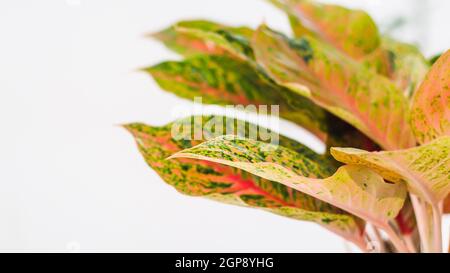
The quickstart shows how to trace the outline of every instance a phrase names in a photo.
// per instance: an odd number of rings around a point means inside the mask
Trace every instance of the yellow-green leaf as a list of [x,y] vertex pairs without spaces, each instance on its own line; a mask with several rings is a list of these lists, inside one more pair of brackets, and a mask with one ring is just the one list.
[[440,136],[450,135],[450,50],[442,55],[433,65],[431,69],[415,94],[413,100],[411,115],[411,122],[414,133],[417,139],[421,143],[425,143],[434,139]]
[[418,195],[431,204],[436,204],[444,199],[450,193],[450,137],[446,136],[420,146],[404,150],[390,151],[372,152],[351,148],[332,148],[331,153],[337,160],[344,163],[361,165],[369,167],[377,172],[386,179],[393,182],[401,182],[405,181],[412,192]]
[[194,20],[192,21],[182,21],[166,29],[151,35],[155,38],[163,42],[169,48],[185,56],[201,54],[212,54],[233,56],[245,60],[249,60],[253,59],[253,52],[249,45],[249,40],[253,34],[253,30],[247,27],[232,27],[209,21],[201,20]]

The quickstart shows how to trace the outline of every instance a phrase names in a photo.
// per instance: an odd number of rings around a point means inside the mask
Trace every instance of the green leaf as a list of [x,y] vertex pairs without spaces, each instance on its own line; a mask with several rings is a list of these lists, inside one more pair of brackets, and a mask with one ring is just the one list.
[[194,20],[192,21],[182,21],[166,29],[151,35],[155,38],[163,42],[169,48],[185,56],[201,54],[212,54],[233,56],[245,60],[249,60],[253,59],[253,53],[248,41],[252,36],[253,30],[246,27],[231,27],[210,21],[200,20]]
[[268,105],[279,105],[280,116],[296,123],[307,129],[323,140],[326,138],[327,130],[326,126],[327,113],[308,99],[274,83],[263,74],[256,70],[248,63],[225,56],[197,56],[180,62],[165,62],[146,69],[163,89],[173,93],[180,97],[192,100],[196,97],[202,97],[202,103],[225,105]]
[[298,93],[310,98],[315,102],[337,116],[351,124],[387,150],[412,147],[416,144],[406,117],[408,113],[408,103],[402,93],[392,82],[340,53],[331,47],[309,36],[291,40],[279,33],[275,32],[262,25],[255,33],[252,44],[257,61],[278,84],[285,86]]
[[237,136],[222,136],[175,154],[170,158],[187,158],[211,161],[238,168],[268,180],[275,181],[347,211],[384,229],[389,230],[389,221],[395,218],[402,207],[406,196],[406,188],[403,183],[394,184],[386,183],[381,176],[365,167],[352,165],[340,167],[335,174],[325,179],[326,175],[322,170],[322,164],[290,149]]
[[411,192],[415,193],[431,204],[437,204],[441,201],[450,193],[450,137],[446,136],[420,146],[404,150],[390,151],[372,152],[351,148],[332,148],[331,153],[338,161],[349,164],[355,164],[369,167],[377,172],[386,179],[393,182],[406,182]]
[[359,59],[372,52],[379,46],[380,42],[379,32],[375,23],[367,13],[361,10],[354,10],[335,5],[317,3],[317,2],[309,0],[271,0],[275,5],[287,11],[288,15],[293,26],[293,30],[297,37],[301,37],[304,34],[308,33],[303,26],[308,26],[309,31],[313,31],[316,35],[334,46],[351,57]]
[[[218,134],[218,127],[224,131],[233,130],[237,135],[248,136],[252,130],[258,131],[264,129],[248,123],[219,116],[196,116],[177,121],[162,127],[153,127],[138,123],[125,125],[126,129],[133,135],[144,158],[151,168],[157,172],[165,182],[176,188],[179,192],[193,196],[200,196],[231,204],[259,208],[277,214],[299,220],[313,221],[364,248],[364,241],[362,237],[363,224],[361,220],[331,205],[280,184],[254,176],[249,173],[223,165],[201,160],[183,159],[165,160],[172,154],[195,145]],[[321,164],[317,169],[317,175],[326,176],[330,174],[335,170],[332,164],[325,158],[315,153],[308,148],[286,137],[280,136],[280,144],[290,148]],[[198,140],[192,140],[198,129],[202,132],[202,138]],[[211,128],[205,125],[211,122],[216,123],[220,126]]]
[[425,143],[434,139],[440,136],[450,136],[450,50],[442,55],[434,64],[414,96],[412,105],[411,120],[413,131],[419,143]]

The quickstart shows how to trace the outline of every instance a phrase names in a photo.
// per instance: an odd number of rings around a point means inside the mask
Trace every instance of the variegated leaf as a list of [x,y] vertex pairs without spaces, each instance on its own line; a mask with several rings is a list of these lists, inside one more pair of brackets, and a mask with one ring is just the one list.
[[202,97],[202,103],[226,105],[232,104],[237,105],[268,105],[278,105],[281,116],[296,123],[309,130],[321,139],[325,140],[327,133],[327,113],[308,99],[274,83],[245,62],[224,56],[198,56],[179,62],[165,62],[146,69],[163,89],[174,93],[178,96],[191,100],[197,97]]
[[428,62],[432,65],[441,57],[442,53],[438,54],[437,54],[428,59]]
[[425,143],[440,136],[450,135],[450,50],[442,55],[434,64],[421,85],[414,95],[411,114],[411,122],[414,133],[417,139],[421,143]]
[[[218,128],[224,131],[232,130],[239,135],[248,136],[252,130],[266,130],[249,123],[218,116],[196,116],[177,121],[162,127],[153,127],[137,123],[125,125],[126,129],[132,133],[145,160],[162,178],[165,182],[176,188],[179,192],[193,196],[200,196],[227,203],[264,209],[273,213],[299,220],[313,221],[363,247],[364,243],[362,236],[363,224],[361,220],[331,205],[275,182],[259,178],[243,171],[219,164],[206,161],[186,159],[165,160],[172,154],[195,145],[218,134]],[[330,175],[334,170],[333,165],[326,159],[300,144],[280,135],[280,144],[295,150],[306,157],[321,163],[314,171],[314,175],[320,177]],[[199,129],[202,133],[202,138],[198,140],[191,140]],[[211,122],[219,125],[223,123],[223,127],[212,128],[206,125]]]
[[293,33],[295,37],[300,37],[306,34],[311,35],[315,35],[315,33],[311,30],[306,27],[285,2],[286,1],[280,0],[267,0],[275,6],[286,13]]
[[[271,0],[276,6],[284,8],[290,17],[294,16],[298,19],[294,22],[294,26],[306,26],[317,35],[351,57],[359,59],[372,52],[379,46],[380,42],[379,32],[375,23],[367,13],[361,10],[354,10],[335,5],[324,4],[309,0]],[[304,30],[297,31],[294,27],[294,32],[302,35],[308,32]]]
[[200,53],[205,54],[227,55],[239,58],[245,60],[253,60],[253,53],[248,41],[252,36],[253,30],[246,27],[232,27],[209,21],[201,20],[195,20],[191,21],[182,21],[164,30],[151,35],[161,41],[169,48],[185,56],[196,55]]
[[379,48],[369,55],[364,58],[365,63],[374,68],[377,72],[390,78],[396,85],[399,89],[403,90],[405,97],[410,98],[424,78],[429,69],[429,63],[422,54],[415,46],[397,41],[389,37],[382,37],[382,42]]
[[170,158],[186,158],[206,160],[238,168],[266,179],[277,182],[331,204],[373,223],[379,227],[389,229],[388,222],[396,217],[403,205],[406,197],[406,188],[403,183],[393,184],[386,183],[381,176],[366,167],[351,165],[340,167],[335,174],[327,178],[321,178],[316,175],[321,168],[319,163],[292,150],[282,147],[236,136],[222,136],[175,154]]
[[214,56],[202,55],[189,58],[183,61],[165,62],[146,69],[163,89],[173,93],[180,97],[192,100],[196,97],[201,97],[203,103],[225,105],[234,104],[247,106],[252,105],[256,106],[263,105],[278,105],[281,117],[296,123],[314,134],[330,146],[344,146],[351,145],[363,149],[372,150],[377,149],[372,141],[351,126],[329,114],[310,100],[275,83],[264,74],[255,69],[246,62],[225,56]]
[[444,199],[450,193],[450,137],[446,136],[420,146],[404,150],[390,151],[372,152],[351,148],[332,148],[331,153],[337,160],[349,164],[355,164],[369,167],[376,171],[386,179],[393,182],[406,182],[412,192],[418,195],[431,204],[436,204]]
[[415,141],[406,117],[408,113],[408,102],[401,92],[392,82],[340,53],[331,47],[318,40],[308,36],[293,40],[271,30],[265,26],[261,26],[256,32],[252,40],[252,45],[257,61],[278,84],[285,86],[298,93],[308,97],[332,113],[351,124],[371,138],[386,150],[411,147],[415,145]]

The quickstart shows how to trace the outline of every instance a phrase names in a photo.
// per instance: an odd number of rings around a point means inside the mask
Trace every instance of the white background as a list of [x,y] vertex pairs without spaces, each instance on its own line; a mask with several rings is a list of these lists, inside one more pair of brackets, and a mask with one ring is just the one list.
[[[206,18],[230,24],[257,26],[261,21],[289,33],[287,21],[283,14],[262,0],[168,0],[160,1],[138,0],[129,1],[95,0],[44,0],[37,1],[5,0],[0,3],[0,250],[32,251],[316,251],[346,252],[346,247],[338,237],[311,223],[295,221],[256,210],[240,208],[181,195],[160,180],[141,158],[130,135],[115,125],[138,120],[157,126],[173,120],[173,106],[191,107],[190,103],[160,90],[151,78],[136,69],[168,59],[180,58],[157,43],[146,38],[144,34],[158,30],[180,19]],[[386,30],[397,16],[405,18],[406,24],[392,32],[398,37],[419,44],[428,57],[450,47],[450,38],[448,34],[450,1],[368,0],[364,1],[338,1],[366,8]],[[282,131],[320,151],[320,144],[301,130],[283,122]]]

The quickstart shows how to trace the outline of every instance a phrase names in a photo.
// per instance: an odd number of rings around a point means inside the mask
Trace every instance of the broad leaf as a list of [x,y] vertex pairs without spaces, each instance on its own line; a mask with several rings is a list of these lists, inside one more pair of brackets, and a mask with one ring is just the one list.
[[201,53],[233,56],[245,60],[249,60],[253,59],[253,52],[249,45],[249,40],[253,33],[252,29],[245,27],[232,27],[209,21],[201,20],[194,20],[192,21],[182,21],[166,29],[151,35],[155,38],[163,42],[169,48],[185,56],[196,55]]
[[[357,59],[361,58],[378,48],[380,41],[378,30],[374,22],[368,14],[361,10],[354,10],[335,5],[317,3],[316,1],[306,0],[271,0],[271,2],[287,11],[293,23],[294,29],[294,33],[302,35],[309,32],[304,30],[306,26],[318,36],[350,56]],[[296,20],[291,18],[296,16]]]
[[[132,133],[145,160],[162,178],[165,182],[173,186],[182,193],[193,196],[200,196],[227,203],[264,209],[273,213],[299,220],[313,221],[363,247],[364,243],[362,236],[363,224],[360,220],[326,203],[280,184],[254,176],[243,171],[222,165],[206,161],[186,159],[165,160],[172,154],[195,145],[206,139],[213,137],[217,132],[218,128],[211,128],[204,126],[210,122],[222,122],[224,131],[232,129],[239,135],[249,135],[250,130],[260,130],[261,128],[245,122],[243,126],[239,126],[238,121],[218,116],[212,117],[208,116],[198,116],[180,120],[162,127],[153,127],[138,123],[125,125],[126,129]],[[316,154],[306,147],[290,139],[280,136],[280,144],[295,150],[307,157],[321,163],[314,171],[314,175],[320,177],[329,175],[335,170],[328,160]],[[197,129],[202,131],[204,137],[200,140],[191,140]],[[177,132],[176,137],[172,137],[173,132]]]
[[394,184],[386,183],[382,177],[368,168],[354,165],[340,167],[335,174],[327,178],[320,178],[317,174],[321,167],[319,163],[290,149],[236,136],[222,136],[175,154],[170,158],[188,158],[206,160],[238,168],[268,180],[275,181],[294,189],[302,192],[347,211],[368,221],[383,229],[389,229],[388,222],[396,217],[403,205],[406,197],[406,188],[403,183]]
[[448,195],[445,199],[443,205],[443,212],[447,214],[449,214],[450,212],[450,195]]
[[278,84],[285,86],[298,93],[311,98],[318,104],[337,116],[351,124],[371,138],[386,150],[411,147],[415,145],[415,141],[406,117],[408,113],[408,103],[402,93],[394,84],[384,77],[377,74],[364,66],[341,54],[331,47],[309,36],[305,36],[299,39],[292,40],[263,26],[256,31],[252,41],[252,45],[257,61]]
[[419,50],[415,46],[397,41],[388,37],[382,37],[382,42],[379,48],[365,58],[365,62],[371,67],[375,68],[375,71],[388,77],[394,82],[399,89],[403,90],[405,96],[409,98],[413,95],[415,91],[424,78],[429,68],[428,62]]
[[411,116],[411,122],[414,133],[417,139],[421,143],[425,143],[440,136],[450,135],[450,49],[440,57],[434,64],[421,85],[415,94],[413,100]]
[[450,137],[446,136],[418,147],[403,150],[391,151],[372,152],[351,148],[332,148],[331,153],[337,160],[349,164],[356,164],[369,167],[376,171],[386,179],[393,182],[400,182],[405,181],[408,185],[411,191],[432,204],[436,204],[444,199],[450,193]]

